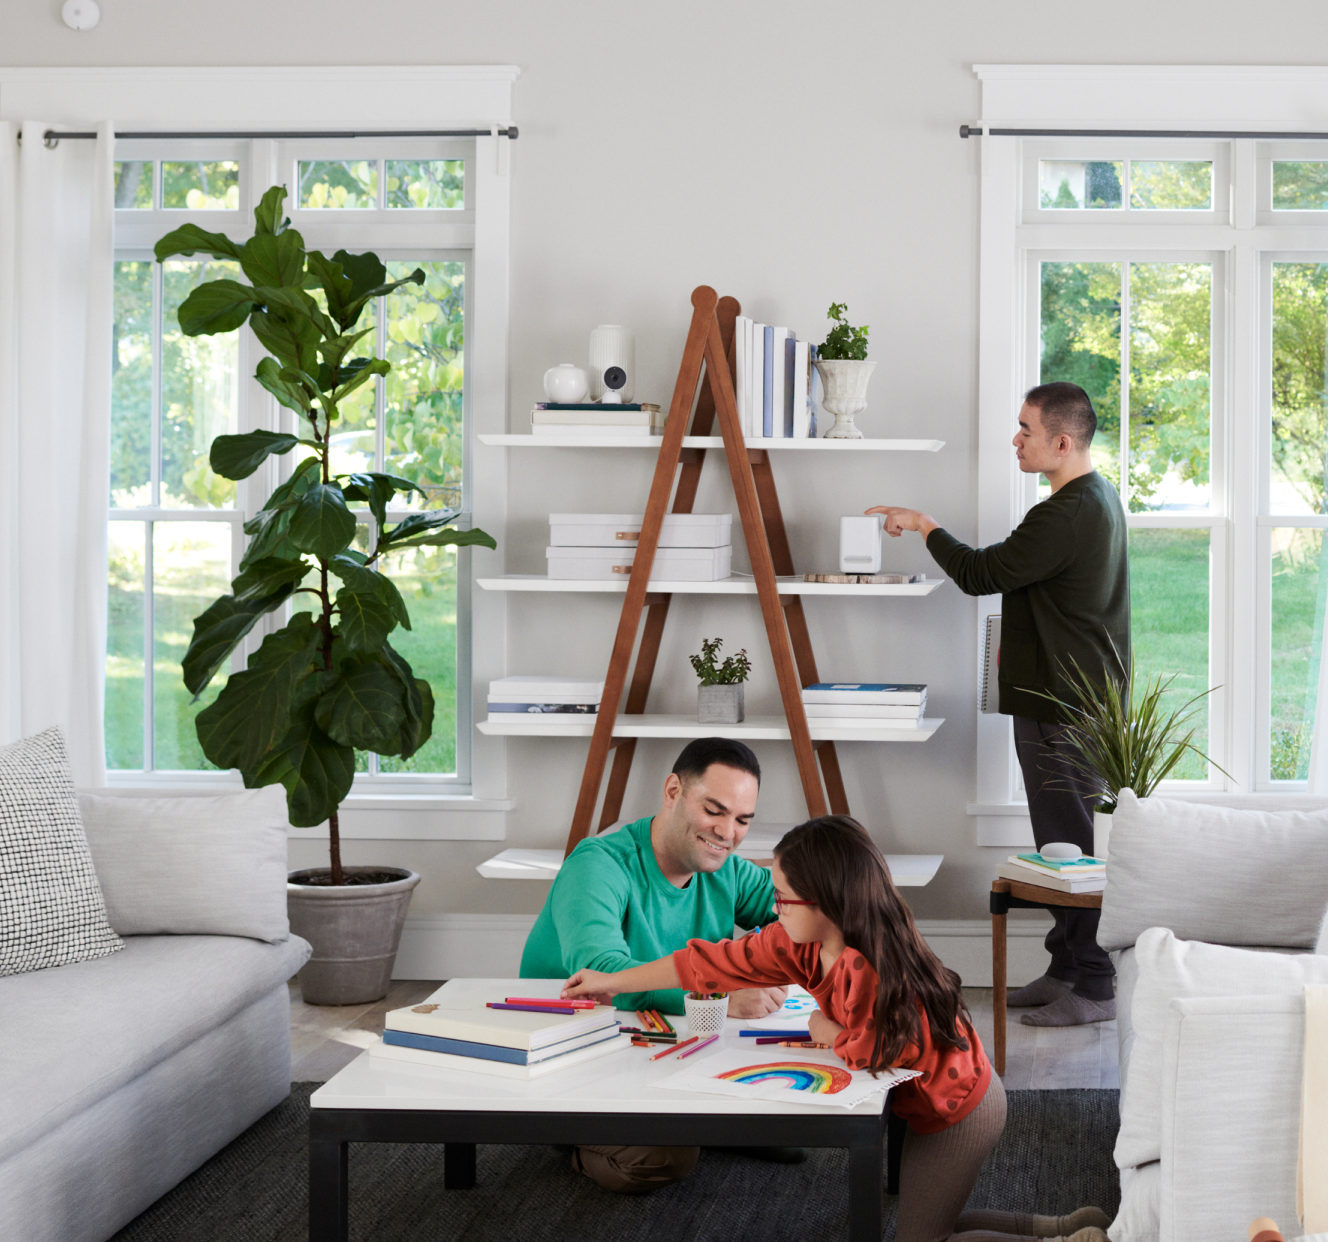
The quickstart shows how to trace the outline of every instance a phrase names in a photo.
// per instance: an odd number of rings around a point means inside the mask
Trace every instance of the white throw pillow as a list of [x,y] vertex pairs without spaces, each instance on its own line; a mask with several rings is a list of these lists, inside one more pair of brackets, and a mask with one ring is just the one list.
[[1141,1165],[1161,1158],[1162,1055],[1167,1013],[1172,999],[1202,997],[1299,995],[1306,983],[1328,983],[1328,957],[1305,954],[1270,953],[1178,939],[1165,927],[1147,929],[1134,944],[1138,975],[1130,1004],[1134,1041],[1120,1102],[1121,1124],[1115,1149],[1115,1160],[1119,1168]]
[[98,958],[124,948],[108,921],[76,801],[62,734],[55,728],[0,748],[0,977]]
[[1122,790],[1113,819],[1110,850],[1098,942],[1108,952],[1130,946],[1148,927],[1168,927],[1181,938],[1220,944],[1310,949],[1316,944],[1328,902],[1328,811],[1248,811],[1160,798],[1137,799],[1130,790]]
[[290,935],[286,909],[287,861],[287,816],[284,791],[279,785],[262,789],[215,796],[155,798],[107,796],[82,792],[78,795],[87,837],[111,924],[122,935],[159,934],[216,934],[248,937],[269,942],[284,941]]

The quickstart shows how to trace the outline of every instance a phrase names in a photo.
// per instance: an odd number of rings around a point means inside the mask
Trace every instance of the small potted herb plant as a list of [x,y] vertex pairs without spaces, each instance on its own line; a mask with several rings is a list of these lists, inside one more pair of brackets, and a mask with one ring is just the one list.
[[847,304],[834,303],[829,307],[828,316],[835,324],[819,349],[816,365],[823,387],[822,407],[835,415],[835,422],[824,434],[824,438],[860,439],[865,437],[855,426],[854,417],[866,408],[866,392],[869,380],[876,363],[866,359],[869,327],[851,327],[846,318]]
[[698,691],[698,722],[705,724],[733,724],[742,722],[745,717],[744,694],[743,684],[751,671],[751,663],[744,649],[720,662],[718,658],[723,639],[716,638],[712,640],[702,640],[702,652],[688,657],[700,680]]

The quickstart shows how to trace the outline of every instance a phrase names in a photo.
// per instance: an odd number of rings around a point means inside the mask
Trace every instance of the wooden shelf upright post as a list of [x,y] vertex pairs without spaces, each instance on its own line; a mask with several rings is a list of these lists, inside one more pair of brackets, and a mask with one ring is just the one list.
[[[801,687],[819,681],[800,595],[780,596],[775,575],[795,572],[767,451],[747,449],[736,405],[732,372],[734,323],[741,308],[736,300],[701,285],[692,294],[693,313],[654,473],[566,848],[568,855],[590,832],[610,749],[615,752],[598,826],[601,831],[619,817],[637,740],[612,736],[618,708],[626,688],[625,715],[644,712],[672,595],[649,590],[649,580],[671,492],[673,513],[691,513],[707,450],[682,448],[694,401],[696,408],[692,435],[709,436],[717,416],[782,701],[810,817],[827,814],[827,798],[834,813],[849,813],[834,742],[812,743],[801,697]],[[638,651],[628,688],[628,670],[634,647]]]

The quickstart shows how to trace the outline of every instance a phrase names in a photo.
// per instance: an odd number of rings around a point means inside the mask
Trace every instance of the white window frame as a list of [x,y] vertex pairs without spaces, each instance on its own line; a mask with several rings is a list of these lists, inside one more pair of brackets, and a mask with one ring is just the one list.
[[[1201,258],[1214,264],[1211,514],[1128,515],[1129,528],[1183,525],[1211,528],[1210,680],[1223,688],[1211,697],[1210,754],[1233,778],[1163,783],[1160,795],[1252,805],[1286,805],[1304,800],[1304,783],[1260,780],[1268,761],[1269,682],[1266,653],[1271,618],[1269,566],[1270,526],[1328,526],[1326,519],[1272,515],[1268,510],[1271,261],[1328,252],[1324,231],[1328,212],[1270,212],[1271,159],[1328,158],[1328,141],[1201,137],[1108,139],[991,135],[991,128],[1302,132],[1328,85],[1328,69],[1138,66],[978,66],[983,96],[982,136],[973,138],[981,172],[978,544],[1002,540],[1036,499],[1036,482],[1018,473],[1009,442],[1023,392],[1038,382],[1036,264],[1042,260],[1160,261]],[[1037,203],[1037,158],[1213,158],[1213,211],[1043,210]],[[969,805],[980,845],[1024,845],[1032,841],[1008,717],[978,715],[975,801]],[[979,599],[978,618],[1000,611],[999,596]]]
[[[508,329],[510,248],[510,139],[498,133],[512,124],[511,88],[520,70],[502,65],[478,66],[0,69],[4,117],[41,118],[57,130],[85,131],[110,116],[117,132],[349,132],[360,133],[480,129],[467,170],[467,199],[464,226],[469,228],[473,267],[468,275],[466,440],[463,463],[464,503],[474,523],[496,536],[499,552],[485,552],[484,573],[503,573],[506,526],[506,471],[502,454],[472,453],[475,434],[505,430],[508,395]],[[503,840],[508,800],[503,741],[476,736],[471,726],[482,686],[505,673],[506,619],[502,601],[473,590],[472,550],[461,550],[458,557],[458,611],[466,610],[471,619],[469,701],[458,705],[458,733],[464,729],[472,742],[469,782],[418,782],[410,793],[355,789],[343,806],[342,835],[352,838]],[[110,775],[112,785],[162,793],[234,787],[234,774]],[[241,172],[241,211],[205,213],[223,232],[247,224],[254,184],[270,185],[279,169],[260,154],[252,169]],[[310,242],[335,245],[334,229],[308,223]],[[241,342],[242,382],[250,385],[254,352]],[[276,427],[275,403],[263,393],[268,426]],[[455,247],[445,228],[439,235],[438,251]],[[411,779],[403,774],[386,778],[397,791]],[[323,829],[292,830],[292,836],[326,836]],[[275,141],[264,139],[253,142],[275,154]],[[458,663],[467,658],[458,635]],[[181,222],[200,213],[180,212]],[[382,257],[399,257],[384,246]]]

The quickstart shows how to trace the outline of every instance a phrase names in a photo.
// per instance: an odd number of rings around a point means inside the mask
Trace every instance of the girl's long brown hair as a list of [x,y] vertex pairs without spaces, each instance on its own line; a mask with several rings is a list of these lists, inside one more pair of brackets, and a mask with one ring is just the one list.
[[911,913],[894,885],[884,858],[864,827],[851,817],[834,815],[807,821],[788,832],[775,848],[774,855],[796,896],[814,903],[840,930],[847,946],[860,951],[877,972],[879,984],[875,1008],[875,1040],[869,1069],[874,1072],[895,1064],[909,1043],[921,1043],[919,1004],[927,1019],[933,1044],[968,1049],[969,1043],[960,1033],[960,1018],[968,1028],[971,1023],[961,995],[959,975],[944,966],[918,933]]

